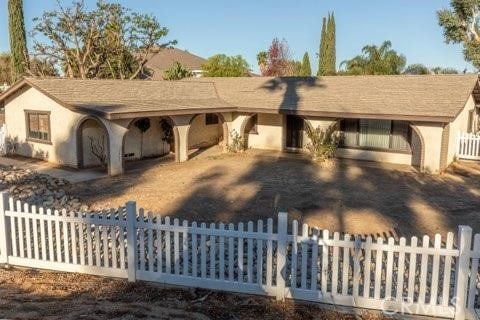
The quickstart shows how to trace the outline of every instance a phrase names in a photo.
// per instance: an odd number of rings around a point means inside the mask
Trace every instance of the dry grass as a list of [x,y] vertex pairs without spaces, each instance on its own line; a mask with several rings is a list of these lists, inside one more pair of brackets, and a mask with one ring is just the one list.
[[178,319],[272,319],[333,319],[337,320],[348,319],[385,319],[382,315],[362,311],[358,316],[339,312],[316,305],[294,303],[290,301],[279,303],[270,298],[242,295],[238,295],[195,289],[161,288],[152,284],[140,282],[129,284],[126,280],[110,279],[80,274],[18,269],[0,269],[0,318],[15,319]]

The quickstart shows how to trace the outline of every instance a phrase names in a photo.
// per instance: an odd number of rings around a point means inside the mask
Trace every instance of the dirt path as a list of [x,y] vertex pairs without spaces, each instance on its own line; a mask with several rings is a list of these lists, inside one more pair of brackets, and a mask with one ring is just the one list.
[[273,299],[255,296],[237,295],[201,290],[163,289],[147,283],[129,283],[124,280],[109,279],[85,275],[42,271],[0,268],[0,318],[11,319],[156,319],[262,319],[266,320],[291,319],[330,319],[334,320],[353,319],[385,319],[377,314],[361,312],[359,317],[323,309],[318,306],[302,304],[294,304],[293,302],[277,303]]
[[408,167],[355,161],[339,161],[335,167],[323,167],[305,160],[298,156],[282,156],[282,154],[250,152],[246,154],[206,156],[183,163],[154,159],[131,164],[129,172],[121,177],[107,178],[77,185],[73,192],[81,199],[98,208],[122,206],[127,200],[136,200],[138,205],[163,216],[174,216],[191,221],[222,222],[236,222],[270,218],[275,218],[279,210],[288,210],[290,219],[294,218],[320,228],[357,234],[392,235],[403,235],[407,236],[455,231],[459,224],[471,225],[476,232],[480,232],[480,176],[468,176],[455,173],[438,176],[419,174]]

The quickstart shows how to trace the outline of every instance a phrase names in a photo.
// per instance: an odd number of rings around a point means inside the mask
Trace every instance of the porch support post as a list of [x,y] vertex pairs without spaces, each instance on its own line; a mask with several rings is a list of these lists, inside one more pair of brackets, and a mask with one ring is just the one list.
[[443,123],[430,123],[414,122],[411,126],[421,137],[422,142],[422,146],[420,150],[422,158],[420,170],[427,173],[440,173],[441,169],[442,145]]
[[105,123],[107,127],[109,139],[108,169],[109,176],[120,175],[124,173],[123,152],[123,142],[124,136],[128,130],[127,126],[109,121]]
[[175,140],[175,158],[177,162],[184,162],[188,160],[188,152],[189,148],[188,147],[189,143],[188,139],[189,131],[191,125],[191,121],[194,115],[183,115],[179,116],[170,116],[174,124]]

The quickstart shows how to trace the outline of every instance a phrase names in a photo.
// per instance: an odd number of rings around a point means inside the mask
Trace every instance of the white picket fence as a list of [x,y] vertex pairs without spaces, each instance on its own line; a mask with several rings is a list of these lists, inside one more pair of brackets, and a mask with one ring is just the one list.
[[461,159],[476,160],[480,160],[480,135],[475,134],[471,133],[459,132],[457,140],[457,158]]
[[47,210],[12,200],[5,191],[0,196],[0,262],[13,265],[125,278],[131,281],[141,280],[227,291],[272,296],[280,300],[287,298],[410,314],[425,315],[459,319],[475,319],[479,300],[477,287],[480,252],[480,235],[475,235],[472,249],[472,229],[460,226],[456,244],[452,232],[444,240],[437,234],[432,241],[425,235],[421,240],[413,237],[408,244],[405,238],[384,240],[345,235],[323,231],[304,225],[300,228],[295,220],[289,228],[286,213],[279,213],[275,226],[272,219],[244,224],[200,224],[160,217],[137,209],[134,202],[128,202],[125,207],[94,213],[84,213]]

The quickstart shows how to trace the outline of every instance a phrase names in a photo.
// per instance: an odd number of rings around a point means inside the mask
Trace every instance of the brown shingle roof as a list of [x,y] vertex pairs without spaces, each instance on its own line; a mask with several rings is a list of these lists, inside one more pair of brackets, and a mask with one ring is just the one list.
[[245,111],[252,110],[268,110],[277,109],[284,113],[291,113],[345,116],[351,117],[357,114],[377,116],[382,115],[388,118],[416,117],[420,118],[437,117],[454,118],[463,107],[478,82],[478,75],[397,75],[395,76],[336,76],[313,78],[204,78],[195,81],[213,81],[221,98]]
[[[93,113],[110,118],[118,118],[114,115],[123,114],[147,113],[151,115],[159,115],[194,112],[210,108],[219,111],[234,111],[235,107],[220,99],[212,82],[198,82],[194,83],[175,81],[151,81],[137,80],[133,81],[109,80],[90,80],[54,78],[44,79],[28,78],[22,83],[35,87],[66,107],[80,111]],[[15,91],[15,87],[21,86],[22,82],[13,87],[9,92]]]
[[185,67],[191,71],[194,70],[200,70],[202,65],[207,61],[203,58],[198,56],[191,53],[190,52],[175,48],[167,48],[162,50],[156,54],[147,62],[146,67],[152,70],[153,72],[152,78],[155,80],[162,80],[164,71],[168,69],[177,61]]
[[263,77],[227,78],[204,78],[179,81],[144,81],[53,79],[27,79],[11,88],[7,93],[0,97],[0,102],[23,85],[30,85],[35,87],[67,107],[78,109],[85,112],[94,112],[108,118],[130,117],[138,113],[149,115],[185,114],[200,112],[241,111],[245,112],[292,113],[303,115],[352,118],[357,117],[434,121],[445,122],[452,121],[464,106],[478,82],[478,75],[410,75],[408,76],[347,76],[312,78],[267,78]]

